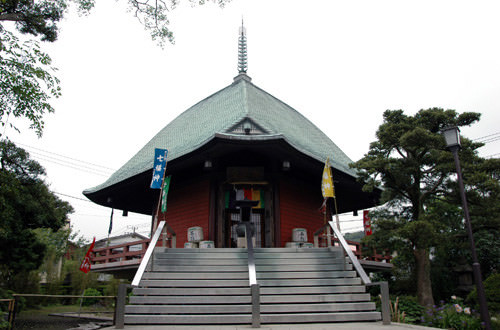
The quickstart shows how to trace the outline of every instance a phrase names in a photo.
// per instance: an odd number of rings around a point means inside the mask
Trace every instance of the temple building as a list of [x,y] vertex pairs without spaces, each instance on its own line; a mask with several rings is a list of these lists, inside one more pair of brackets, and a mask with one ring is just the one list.
[[[134,156],[105,182],[83,192],[89,199],[103,206],[151,215],[151,238],[92,250],[92,271],[112,273],[116,276],[131,279],[132,295],[126,305],[126,284],[121,284],[117,297],[116,328],[123,328],[124,324],[212,325],[229,324],[250,324],[254,327],[266,324],[382,321],[390,324],[388,287],[386,282],[372,283],[365,270],[388,270],[386,259],[357,260],[362,255],[358,244],[355,252],[331,220],[332,214],[361,210],[377,205],[380,191],[363,192],[346,154],[310,121],[290,106],[253,84],[247,73],[246,37],[243,25],[239,35],[238,74],[230,85],[200,101],[182,113],[159,132]],[[334,179],[336,206],[323,211],[322,178],[327,159]],[[166,173],[169,190],[167,199],[160,195],[162,190],[149,188],[159,177],[154,159],[164,160],[165,150],[155,156],[156,149],[168,149]],[[383,313],[378,312],[365,287],[369,285],[380,285]],[[326,233],[326,245],[322,248],[318,242],[321,231]],[[331,229],[340,244],[331,246]]]
[[[259,204],[252,209],[251,220],[255,227],[256,247],[284,247],[291,239],[293,228],[305,228],[310,234],[308,239],[312,242],[312,233],[324,224],[324,216],[319,210],[323,202],[320,187],[322,174],[325,161],[329,158],[335,185],[338,213],[361,210],[377,205],[379,190],[372,193],[363,192],[361,184],[357,182],[355,171],[348,166],[353,161],[326,135],[296,110],[287,104],[255,85],[247,74],[247,56],[245,32],[243,26],[240,30],[239,45],[238,74],[230,85],[200,101],[182,113],[159,132],[125,164],[101,185],[85,190],[84,195],[97,204],[117,209],[149,215],[157,213],[160,190],[150,188],[155,148],[168,149],[166,174],[171,176],[167,213],[159,213],[159,220],[166,220],[177,234],[177,247],[183,247],[187,239],[188,228],[195,226],[202,227],[205,239],[213,241],[217,248],[236,247],[235,225],[239,222],[239,211],[234,202],[242,198],[258,200]],[[152,219],[152,227],[158,222]]]

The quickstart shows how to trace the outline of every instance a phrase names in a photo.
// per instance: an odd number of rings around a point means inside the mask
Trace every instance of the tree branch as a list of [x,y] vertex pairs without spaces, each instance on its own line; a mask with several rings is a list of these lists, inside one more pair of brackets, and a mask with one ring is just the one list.
[[441,176],[432,187],[433,188],[429,189],[423,193],[422,194],[420,198],[420,201],[423,202],[430,194],[435,193],[437,189],[442,183],[445,177],[443,176]]
[[23,19],[24,15],[20,13],[2,13],[4,14],[0,14],[0,21],[20,21]]

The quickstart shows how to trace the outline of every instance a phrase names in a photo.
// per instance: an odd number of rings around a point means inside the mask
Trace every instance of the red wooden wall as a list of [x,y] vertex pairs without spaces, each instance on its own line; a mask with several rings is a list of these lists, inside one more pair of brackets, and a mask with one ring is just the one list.
[[176,185],[173,178],[168,196],[167,211],[165,214],[160,216],[160,220],[166,219],[168,223],[177,234],[177,248],[183,248],[186,241],[187,243],[187,230],[189,227],[198,226],[203,228],[204,240],[209,240],[209,180],[197,181],[187,185]]
[[282,180],[280,183],[280,205],[281,241],[278,247],[284,247],[287,242],[292,242],[292,230],[295,228],[305,228],[307,231],[308,242],[313,242],[313,233],[323,225],[323,215],[319,210],[322,204],[322,197],[319,183],[316,191],[311,187],[299,182],[286,181]]

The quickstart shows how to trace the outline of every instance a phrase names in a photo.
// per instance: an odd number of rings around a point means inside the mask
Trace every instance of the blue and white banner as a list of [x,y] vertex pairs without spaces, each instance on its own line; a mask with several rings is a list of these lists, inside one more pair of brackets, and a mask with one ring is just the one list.
[[166,149],[160,149],[156,148],[155,150],[155,154],[153,171],[153,175],[150,188],[153,189],[161,189],[164,172],[166,167],[168,150]]

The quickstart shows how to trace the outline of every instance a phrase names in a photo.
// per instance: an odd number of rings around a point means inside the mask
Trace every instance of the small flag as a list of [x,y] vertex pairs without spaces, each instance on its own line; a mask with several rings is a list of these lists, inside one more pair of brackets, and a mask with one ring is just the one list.
[[369,216],[369,212],[368,210],[364,210],[363,213],[363,220],[365,236],[369,236],[372,235],[371,220]]
[[322,182],[321,186],[322,194],[324,198],[331,197],[335,197],[335,193],[333,183],[331,171],[328,157],[325,163],[324,169],[322,177]]
[[225,208],[235,208],[235,201],[244,200],[248,200],[259,201],[259,204],[251,208],[258,209],[265,208],[265,195],[264,190],[251,188],[252,189],[241,189],[226,191],[225,194]]
[[163,213],[165,213],[167,210],[167,199],[169,188],[170,183],[171,179],[171,177],[170,175],[165,178],[163,187],[162,192],[161,211]]
[[259,204],[252,208],[258,209],[256,208],[265,208],[265,198],[264,191],[260,189],[252,189],[252,197],[251,199],[255,201],[259,201]]
[[111,216],[110,215],[110,220],[108,232],[108,238],[111,233],[112,232],[113,220],[114,209],[112,209]]
[[236,196],[236,191],[233,189],[232,189],[225,192],[225,208],[229,208],[233,209],[237,206],[235,206]]
[[156,148],[155,150],[155,154],[153,171],[153,175],[150,188],[153,189],[161,189],[164,172],[166,167],[168,151],[167,149],[160,149]]
[[95,238],[94,236],[93,241],[88,250],[79,268],[82,272],[87,273],[91,270],[90,255],[90,254],[94,247],[95,243]]

